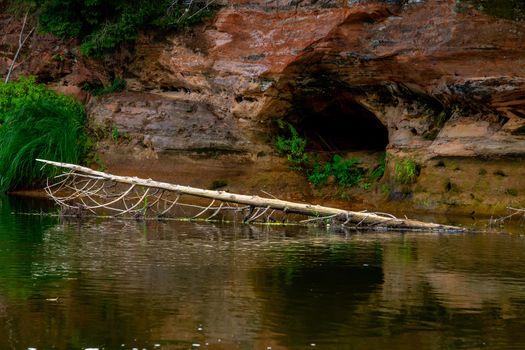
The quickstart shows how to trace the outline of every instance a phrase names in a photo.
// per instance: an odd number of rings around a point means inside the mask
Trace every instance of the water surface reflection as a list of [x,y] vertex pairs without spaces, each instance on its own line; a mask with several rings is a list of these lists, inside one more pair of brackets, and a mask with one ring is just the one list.
[[13,215],[4,200],[0,216],[0,349],[38,348],[77,349],[91,347],[106,348],[188,349],[196,347],[214,349],[364,349],[523,348],[525,344],[525,240],[521,234],[416,234],[384,233],[338,234],[315,228],[219,225],[182,222],[95,221],[64,223],[46,217]]

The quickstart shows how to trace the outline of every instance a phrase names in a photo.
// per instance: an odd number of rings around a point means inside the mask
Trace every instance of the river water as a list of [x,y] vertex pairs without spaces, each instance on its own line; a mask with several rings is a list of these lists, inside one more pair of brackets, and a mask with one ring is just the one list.
[[181,222],[94,220],[65,223],[56,218],[21,213],[35,210],[30,201],[19,201],[3,197],[0,208],[0,349],[332,349],[525,349],[525,237],[519,229],[512,233],[434,234],[396,233],[342,233],[314,227],[227,225]]

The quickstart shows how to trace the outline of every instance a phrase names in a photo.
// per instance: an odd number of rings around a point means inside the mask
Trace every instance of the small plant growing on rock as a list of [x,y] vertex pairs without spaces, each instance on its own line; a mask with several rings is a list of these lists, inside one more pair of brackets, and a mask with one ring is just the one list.
[[313,168],[313,169],[308,172],[308,180],[316,186],[319,186],[327,183],[328,179],[333,176],[338,185],[345,186],[353,186],[358,184],[363,178],[364,170],[358,167],[359,162],[360,162],[358,158],[354,157],[348,160],[344,160],[340,155],[334,155],[331,161],[321,166],[317,161]]
[[308,175],[308,181],[311,183],[316,187],[327,183],[330,174],[329,173],[329,167],[327,164],[323,166],[318,162],[315,162],[313,169],[311,169]]
[[505,191],[506,194],[512,196],[516,197],[518,195],[518,191],[516,189],[512,188],[507,188]]
[[309,156],[306,152],[306,146],[307,142],[306,138],[301,137],[297,131],[292,125],[281,120],[277,120],[277,124],[280,129],[288,129],[289,135],[288,137],[278,136],[275,145],[277,152],[281,155],[286,156],[288,161],[293,169],[300,170],[304,168],[309,162]]
[[374,182],[377,181],[383,177],[385,171],[386,165],[386,153],[383,153],[380,158],[379,161],[378,165],[370,172],[369,176],[369,180]]
[[384,174],[386,163],[386,154],[382,155],[377,166],[368,174],[366,184],[364,181],[366,173],[365,169],[361,165],[361,160],[355,156],[347,160],[338,154],[333,155],[329,161],[323,162],[319,160],[319,155],[306,152],[307,139],[300,136],[298,131],[289,123],[281,120],[276,121],[279,130],[283,131],[286,136],[278,135],[275,144],[276,151],[281,155],[286,157],[292,169],[305,172],[309,182],[317,187],[331,183],[344,187],[349,187],[360,185],[363,189],[368,190],[373,182],[378,181]]
[[410,159],[405,159],[398,161],[395,165],[394,172],[395,180],[402,184],[410,184],[414,183],[419,175],[420,169],[419,165],[414,161]]
[[353,157],[349,160],[345,160],[339,155],[334,155],[331,163],[330,163],[331,172],[334,176],[339,184],[345,186],[352,186],[356,185],[360,182],[362,178],[364,173],[363,169],[359,168],[358,165],[360,162],[359,158]]
[[117,142],[120,136],[120,133],[117,127],[115,126],[113,126],[111,133],[111,137],[114,142]]
[[107,94],[112,93],[125,91],[127,84],[125,80],[121,78],[115,78],[110,84],[106,86],[102,86],[94,84],[88,83],[84,83],[82,89],[90,93],[94,96],[98,96]]
[[382,184],[380,187],[380,191],[383,196],[388,197],[389,197],[391,192],[392,192],[392,187],[388,184]]
[[126,132],[122,133],[117,127],[115,124],[111,129],[111,138],[115,143],[124,142],[128,142],[131,140],[131,136]]

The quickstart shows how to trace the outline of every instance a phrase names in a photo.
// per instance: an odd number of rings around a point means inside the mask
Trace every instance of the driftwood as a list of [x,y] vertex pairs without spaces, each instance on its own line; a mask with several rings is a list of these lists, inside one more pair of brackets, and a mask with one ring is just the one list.
[[[94,213],[102,210],[112,212],[114,216],[130,215],[140,219],[147,216],[166,217],[175,208],[192,209],[193,213],[190,217],[186,212],[186,217],[211,219],[226,215],[241,214],[243,222],[281,222],[287,220],[290,214],[297,214],[308,217],[297,222],[305,223],[318,222],[328,224],[338,224],[345,227],[378,230],[399,230],[424,231],[461,232],[463,228],[398,218],[390,214],[352,211],[310,204],[298,203],[277,199],[231,193],[224,191],[208,190],[133,177],[113,175],[77,165],[37,159],[38,162],[69,170],[69,172],[57,176],[55,183],[47,185],[46,192],[67,213],[80,217],[85,210]],[[181,199],[182,195],[208,201],[206,204],[194,204],[199,200],[184,204]]]

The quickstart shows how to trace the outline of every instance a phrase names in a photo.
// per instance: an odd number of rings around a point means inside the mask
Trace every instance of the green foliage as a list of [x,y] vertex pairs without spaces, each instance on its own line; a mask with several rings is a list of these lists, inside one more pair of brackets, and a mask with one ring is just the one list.
[[104,86],[97,85],[93,85],[89,83],[85,83],[82,88],[85,91],[89,92],[94,96],[98,96],[110,93],[119,92],[124,91],[126,87],[126,80],[119,78],[115,78],[110,85]]
[[433,124],[430,129],[430,130],[425,133],[424,136],[427,140],[435,140],[435,139],[446,123],[450,118],[454,112],[457,107],[453,107],[439,112],[435,112],[432,119]]
[[135,42],[139,31],[146,28],[175,29],[201,22],[205,18],[211,15],[211,9],[202,7],[202,3],[185,6],[171,0],[150,1],[144,0],[35,0],[39,15],[39,29],[45,32],[50,32],[62,38],[80,38],[82,53],[95,57],[114,50],[122,44]]
[[383,152],[380,157],[377,166],[374,167],[367,175],[366,180],[361,181],[360,183],[360,187],[364,190],[368,190],[372,187],[373,183],[375,183],[379,181],[383,176],[385,172],[386,166],[387,156],[386,152]]
[[[86,138],[83,131],[83,125],[85,114],[82,105],[71,98],[47,90],[41,85],[36,84],[33,79],[22,79],[0,86],[0,120],[2,124],[0,128],[0,192],[11,190],[21,186],[38,185],[44,178],[53,175],[53,170],[47,167],[41,172],[42,165],[36,163],[35,158],[41,158],[63,162],[78,163],[82,157],[85,150]],[[19,93],[24,90],[24,94]]]
[[112,128],[111,137],[114,142],[117,142],[119,140],[120,134],[120,133],[117,127],[115,126]]
[[380,186],[380,192],[386,197],[388,197],[392,191],[392,187],[388,184],[385,183]]
[[434,125],[436,128],[441,129],[450,118],[452,112],[443,110],[439,114],[435,115],[433,119]]
[[525,20],[525,4],[523,0],[466,0],[466,2],[471,4],[479,10],[484,12],[492,16],[507,19],[518,21],[522,21]]
[[383,153],[380,158],[379,160],[379,164],[370,172],[369,176],[369,180],[374,181],[374,182],[379,180],[380,179],[381,179],[384,174],[386,165],[386,153]]
[[115,124],[111,127],[111,131],[110,134],[111,138],[115,143],[124,142],[128,142],[131,140],[131,136],[126,132],[122,133]]
[[46,98],[54,94],[51,91],[47,90],[44,85],[36,84],[34,77],[21,77],[16,81],[12,81],[5,84],[0,84],[0,126],[6,121],[7,116],[6,112],[17,109],[29,102],[38,100],[42,98]]
[[317,162],[315,162],[314,166],[308,173],[308,181],[314,185],[315,186],[320,186],[326,184],[330,175],[330,168],[329,164],[325,164],[324,166],[321,165]]
[[398,182],[402,184],[409,184],[414,183],[419,175],[419,167],[417,163],[410,159],[404,159],[396,162],[394,171],[395,179]]
[[518,191],[516,189],[512,188],[507,188],[505,191],[506,194],[512,196],[516,197],[518,195]]
[[104,171],[106,167],[96,152],[96,140],[99,138],[90,131],[91,130],[86,130],[85,142],[83,142],[83,147],[80,153],[82,156],[83,163],[92,166],[96,164],[99,171]]
[[348,186],[352,186],[357,184],[362,178],[363,174],[363,170],[357,167],[360,161],[357,157],[353,157],[349,160],[344,160],[340,155],[334,155],[331,163],[330,164],[331,171],[340,185]]
[[287,131],[289,135],[288,137],[278,136],[275,145],[277,152],[281,155],[286,156],[288,161],[293,169],[300,170],[304,168],[309,162],[309,156],[306,149],[307,140],[299,135],[296,129],[290,124],[279,120],[278,123],[279,128]]
[[314,185],[319,186],[327,184],[329,179],[333,177],[336,183],[341,186],[354,186],[360,183],[364,175],[364,170],[359,166],[360,160],[354,157],[348,160],[343,159],[341,155],[334,155],[330,161],[325,163],[320,163],[318,156],[306,152],[307,140],[299,135],[298,131],[290,124],[281,120],[277,120],[277,125],[280,130],[285,132],[287,136],[279,135],[275,143],[275,148],[279,154],[286,157],[292,169],[306,172],[308,181]]
[[358,184],[363,179],[364,170],[358,167],[359,162],[360,162],[358,158],[354,157],[348,160],[344,160],[340,155],[334,155],[331,161],[326,163],[323,165],[316,163],[311,171],[308,172],[308,180],[316,186],[325,184],[332,175],[337,183],[342,186],[353,186]]

